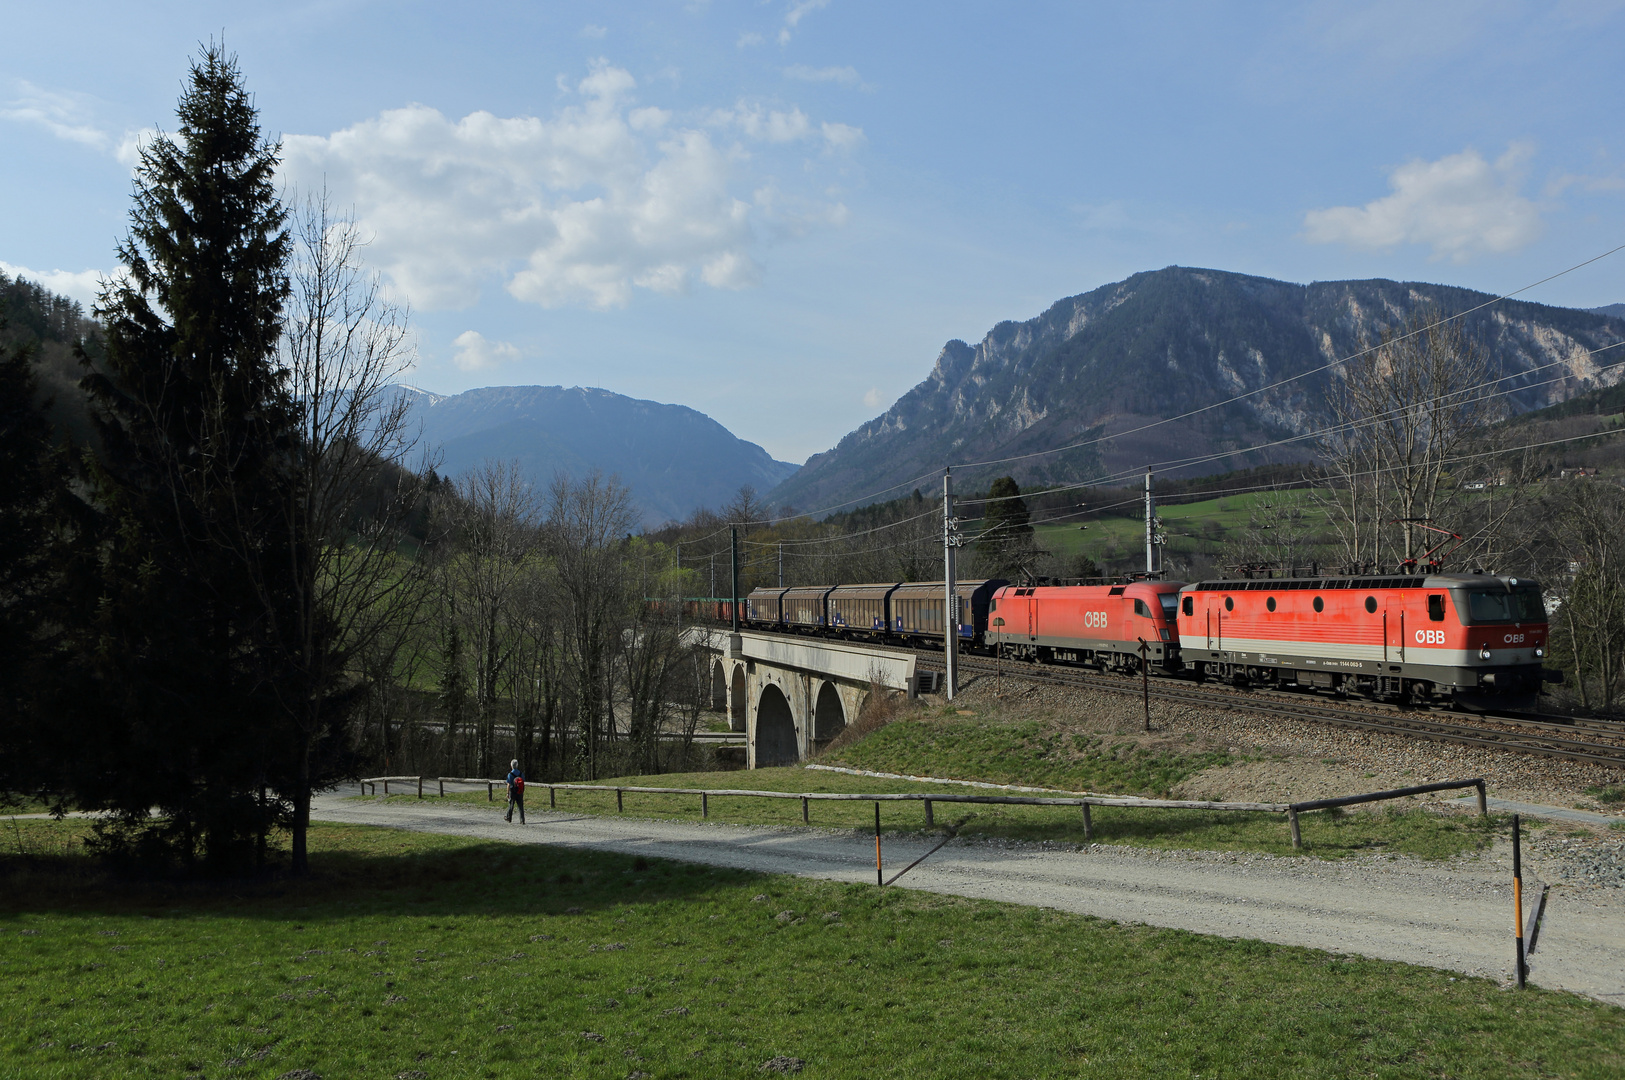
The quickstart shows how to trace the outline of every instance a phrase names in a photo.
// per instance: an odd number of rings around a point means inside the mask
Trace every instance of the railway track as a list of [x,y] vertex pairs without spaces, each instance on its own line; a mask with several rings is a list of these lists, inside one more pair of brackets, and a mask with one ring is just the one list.
[[[1226,709],[1243,709],[1251,713],[1452,744],[1479,747],[1625,769],[1625,730],[1619,725],[1568,717],[1497,716],[1438,718],[1434,715],[1392,706],[1349,706],[1302,700],[1298,695],[1266,690],[1241,690],[1155,679],[1150,682],[1150,694],[1159,700]],[[1061,667],[1003,663],[988,658],[962,655],[958,662],[963,672],[1140,696],[1143,688],[1134,680]],[[923,658],[942,656],[936,650],[912,650]],[[1595,739],[1569,737],[1583,733],[1596,734]]]

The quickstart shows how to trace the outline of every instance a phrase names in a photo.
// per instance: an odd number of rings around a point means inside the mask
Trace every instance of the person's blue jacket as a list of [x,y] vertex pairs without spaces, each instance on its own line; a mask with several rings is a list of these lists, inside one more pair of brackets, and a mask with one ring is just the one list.
[[[515,781],[523,782],[524,778],[522,771],[518,769],[513,769],[507,774],[506,781],[511,796],[516,790]],[[522,792],[522,785],[517,790]]]

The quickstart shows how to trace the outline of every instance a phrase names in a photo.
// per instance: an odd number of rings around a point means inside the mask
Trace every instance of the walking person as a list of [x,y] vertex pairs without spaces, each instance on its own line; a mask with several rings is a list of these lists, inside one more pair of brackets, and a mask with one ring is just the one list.
[[514,810],[517,806],[521,824],[525,824],[525,814],[523,798],[525,778],[520,770],[518,760],[514,759],[511,763],[510,771],[505,779],[508,787],[508,803],[505,820],[511,823]]

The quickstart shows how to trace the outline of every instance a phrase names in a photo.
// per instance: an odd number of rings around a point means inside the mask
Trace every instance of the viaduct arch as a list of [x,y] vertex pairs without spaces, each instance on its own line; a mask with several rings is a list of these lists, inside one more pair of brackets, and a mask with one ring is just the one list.
[[733,731],[746,734],[748,767],[791,764],[819,753],[857,716],[874,685],[912,696],[916,689],[915,655],[871,646],[746,631],[731,636],[697,628],[687,631],[691,643],[714,654],[710,683],[711,708],[726,711]]

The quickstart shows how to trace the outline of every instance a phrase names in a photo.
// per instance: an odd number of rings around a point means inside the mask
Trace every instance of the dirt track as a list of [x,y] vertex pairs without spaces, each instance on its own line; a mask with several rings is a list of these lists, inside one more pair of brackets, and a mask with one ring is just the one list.
[[[1499,849],[1478,860],[1439,864],[1377,856],[1336,862],[1230,853],[1166,852],[1098,844],[1081,851],[1011,843],[954,841],[901,881],[905,887],[1071,911],[1107,918],[1423,964],[1508,981],[1512,973],[1510,853]],[[712,865],[857,882],[874,882],[873,837],[846,832],[696,824],[538,812],[522,827],[481,808],[442,803],[403,805],[350,797],[352,790],[319,799],[314,815],[322,820],[671,858]],[[1625,1006],[1625,890],[1553,888],[1531,966],[1531,981]],[[888,873],[908,864],[936,840],[889,838],[884,851]]]

